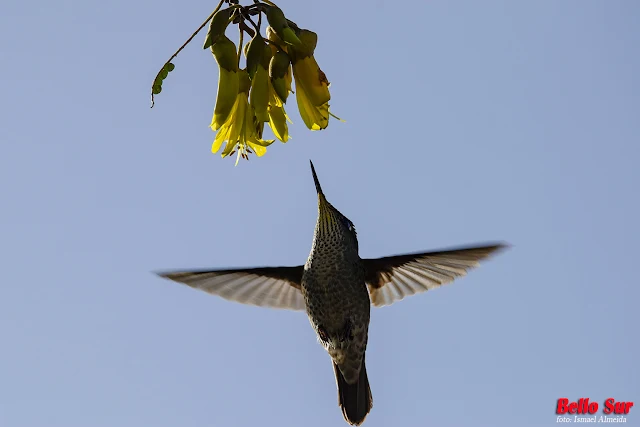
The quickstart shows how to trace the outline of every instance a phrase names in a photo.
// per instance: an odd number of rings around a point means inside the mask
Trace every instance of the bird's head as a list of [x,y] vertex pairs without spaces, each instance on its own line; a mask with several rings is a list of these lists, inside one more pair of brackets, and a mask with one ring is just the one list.
[[356,252],[358,248],[357,234],[353,223],[328,202],[321,188],[313,163],[310,161],[312,173],[318,196],[318,218],[316,228],[316,236],[321,238],[340,239],[344,243],[355,245]]

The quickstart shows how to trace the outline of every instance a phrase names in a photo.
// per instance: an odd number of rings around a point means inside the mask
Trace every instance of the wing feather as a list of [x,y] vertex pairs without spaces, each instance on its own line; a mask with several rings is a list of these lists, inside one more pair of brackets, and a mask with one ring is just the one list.
[[366,273],[366,281],[373,306],[382,306],[391,304],[413,294],[424,292],[452,282],[457,278],[466,275],[469,270],[478,266],[480,261],[506,247],[504,243],[452,249],[433,252],[424,252],[373,259],[363,259]]
[[220,296],[225,299],[241,303],[265,307],[296,310],[305,310],[305,304],[301,289],[301,280],[304,266],[295,267],[267,267],[240,269],[161,272],[157,275],[173,281],[178,282],[214,295]]

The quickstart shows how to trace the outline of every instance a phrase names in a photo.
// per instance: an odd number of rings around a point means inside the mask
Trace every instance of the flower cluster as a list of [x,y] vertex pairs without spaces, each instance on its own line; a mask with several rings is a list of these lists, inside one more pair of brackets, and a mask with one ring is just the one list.
[[[222,158],[237,152],[236,165],[240,157],[249,160],[248,154],[264,155],[267,147],[275,141],[263,139],[263,130],[267,122],[278,140],[286,142],[290,139],[287,121],[291,122],[285,110],[285,105],[290,93],[294,93],[303,122],[311,130],[321,130],[329,125],[329,83],[314,57],[318,36],[310,30],[302,29],[287,19],[281,9],[272,4],[258,2],[246,7],[230,2],[229,7],[219,10],[213,15],[203,47],[210,49],[219,67],[218,87],[213,117],[210,126],[217,133],[211,151],[217,153],[223,147]],[[238,47],[224,34],[231,23],[238,24],[240,33]],[[262,15],[266,16],[269,25],[265,29],[265,38],[261,34]],[[245,68],[240,68],[241,52],[245,57]],[[243,47],[243,37],[246,32],[251,38]],[[292,89],[292,80],[295,80],[295,93]],[[257,24],[251,17],[258,15]]]

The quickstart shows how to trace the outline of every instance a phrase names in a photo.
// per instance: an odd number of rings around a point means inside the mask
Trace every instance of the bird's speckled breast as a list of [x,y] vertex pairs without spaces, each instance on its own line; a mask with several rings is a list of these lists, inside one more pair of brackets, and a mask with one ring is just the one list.
[[308,314],[313,318],[322,323],[323,327],[329,331],[342,327],[346,319],[353,316],[362,317],[368,322],[370,307],[370,302],[364,279],[364,269],[358,255],[334,249],[333,245],[317,244],[313,248],[306,264],[301,283]]
[[366,346],[370,309],[370,299],[364,280],[364,269],[358,254],[349,251],[339,250],[340,242],[330,240],[315,243],[306,264],[302,280],[302,289],[310,321],[320,338],[325,332],[336,346],[326,342],[322,343],[337,363],[343,356],[343,350],[355,344],[357,354],[364,350]]

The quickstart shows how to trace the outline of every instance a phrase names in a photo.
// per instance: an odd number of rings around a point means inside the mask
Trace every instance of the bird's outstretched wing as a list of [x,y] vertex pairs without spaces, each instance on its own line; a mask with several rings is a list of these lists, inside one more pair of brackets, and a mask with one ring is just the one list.
[[365,278],[373,306],[385,306],[411,295],[429,290],[451,282],[457,278],[466,275],[467,271],[478,266],[479,262],[497,251],[507,246],[503,244],[493,244],[481,246],[460,248],[432,252],[417,253],[393,256],[375,259],[363,259],[366,274]]
[[185,271],[163,272],[156,273],[160,276],[221,297],[229,300],[247,304],[265,307],[296,310],[305,310],[305,304],[301,289],[301,280],[303,272],[303,265],[293,267],[267,267],[240,269],[197,271]]

